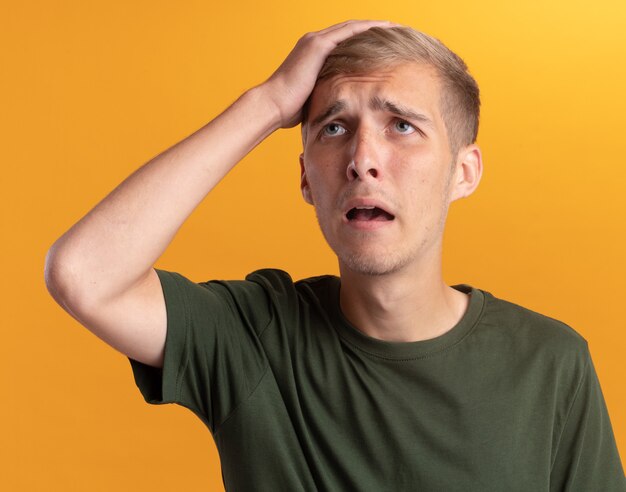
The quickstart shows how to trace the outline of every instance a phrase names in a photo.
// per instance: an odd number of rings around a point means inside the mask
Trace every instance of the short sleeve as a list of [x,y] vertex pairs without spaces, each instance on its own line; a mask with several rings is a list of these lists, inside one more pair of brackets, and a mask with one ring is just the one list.
[[587,492],[591,491],[614,492],[626,492],[626,481],[608,413],[597,375],[587,347],[586,356],[586,364],[558,443],[558,447],[551,474],[550,490],[562,492]]
[[167,330],[163,368],[157,368],[129,358],[135,381],[146,402],[153,404],[176,403],[190,409],[214,432],[230,413],[250,395],[266,370],[267,362],[259,336],[272,318],[267,295],[259,284],[249,281],[212,281],[201,283],[193,282],[179,273],[155,269],[161,283],[167,311]]

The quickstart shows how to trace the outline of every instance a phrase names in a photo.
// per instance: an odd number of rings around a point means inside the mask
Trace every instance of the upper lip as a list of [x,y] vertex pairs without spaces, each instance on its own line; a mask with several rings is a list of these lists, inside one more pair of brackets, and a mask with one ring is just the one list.
[[374,198],[362,197],[357,198],[353,198],[346,202],[343,212],[344,218],[348,212],[354,208],[375,207],[381,209],[391,215],[395,217],[395,215],[391,209],[387,204],[380,200]]

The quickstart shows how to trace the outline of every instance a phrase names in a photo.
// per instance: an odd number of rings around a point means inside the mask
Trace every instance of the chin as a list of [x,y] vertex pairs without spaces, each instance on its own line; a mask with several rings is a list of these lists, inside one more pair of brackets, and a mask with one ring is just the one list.
[[366,233],[361,239],[356,239],[353,235],[349,237],[342,237],[340,231],[332,231],[325,227],[326,223],[320,220],[318,214],[318,222],[322,233],[327,243],[336,255],[341,265],[355,273],[370,276],[380,276],[394,273],[405,267],[413,259],[414,253],[408,250],[400,251],[397,244],[392,245],[375,244],[375,240],[371,242]]
[[356,273],[371,276],[380,276],[395,273],[404,267],[408,262],[406,258],[403,258],[396,254],[391,253],[374,255],[360,252],[361,253],[352,253],[337,254],[340,261],[345,267]]

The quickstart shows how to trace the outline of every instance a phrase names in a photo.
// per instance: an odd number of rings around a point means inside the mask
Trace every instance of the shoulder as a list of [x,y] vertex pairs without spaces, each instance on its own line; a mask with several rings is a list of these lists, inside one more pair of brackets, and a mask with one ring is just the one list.
[[[273,322],[269,323],[279,331],[269,330],[280,333],[287,339],[294,341],[299,337],[310,336],[314,338],[321,335],[320,327],[326,323],[333,304],[333,299],[337,293],[338,278],[331,275],[326,275],[306,278],[294,281],[290,274],[280,269],[266,269],[251,272],[246,278],[247,281],[253,282],[262,287]],[[317,327],[317,330],[313,330],[313,326]]]
[[480,324],[481,330],[485,333],[496,336],[516,350],[519,354],[525,354],[529,357],[540,357],[544,360],[557,366],[566,366],[582,369],[586,364],[589,357],[588,342],[575,328],[562,321],[510,301],[498,298],[489,292],[483,291],[485,298],[484,309]]
[[335,287],[338,282],[338,277],[331,275],[323,275],[294,280],[290,274],[284,270],[273,268],[267,268],[254,271],[246,276],[246,281],[255,283],[262,287],[269,299],[271,303],[293,306],[309,299],[317,299],[325,295]]
[[305,291],[310,289],[315,290],[323,289],[329,287],[333,282],[337,281],[337,277],[332,275],[323,275],[294,280],[290,274],[283,270],[275,268],[266,268],[254,271],[246,276],[246,281],[252,281],[262,286],[266,289],[278,295]]

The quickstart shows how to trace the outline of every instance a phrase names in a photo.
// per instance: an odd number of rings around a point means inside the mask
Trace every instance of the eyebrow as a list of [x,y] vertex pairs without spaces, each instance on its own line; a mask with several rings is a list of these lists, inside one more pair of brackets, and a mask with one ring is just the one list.
[[430,118],[407,107],[393,101],[382,99],[375,95],[370,101],[370,108],[375,110],[386,111],[396,114],[404,118],[421,122],[434,129],[434,125]]
[[[371,109],[379,111],[386,111],[407,119],[423,123],[433,129],[434,125],[431,119],[426,116],[396,102],[375,96],[370,99],[369,105]],[[346,101],[341,99],[333,102],[317,117],[312,121],[311,128],[314,128],[332,116],[346,109],[347,105]]]
[[334,115],[344,110],[348,106],[344,100],[336,100],[327,107],[319,116],[315,118],[311,125],[312,129],[316,127],[324,121]]

